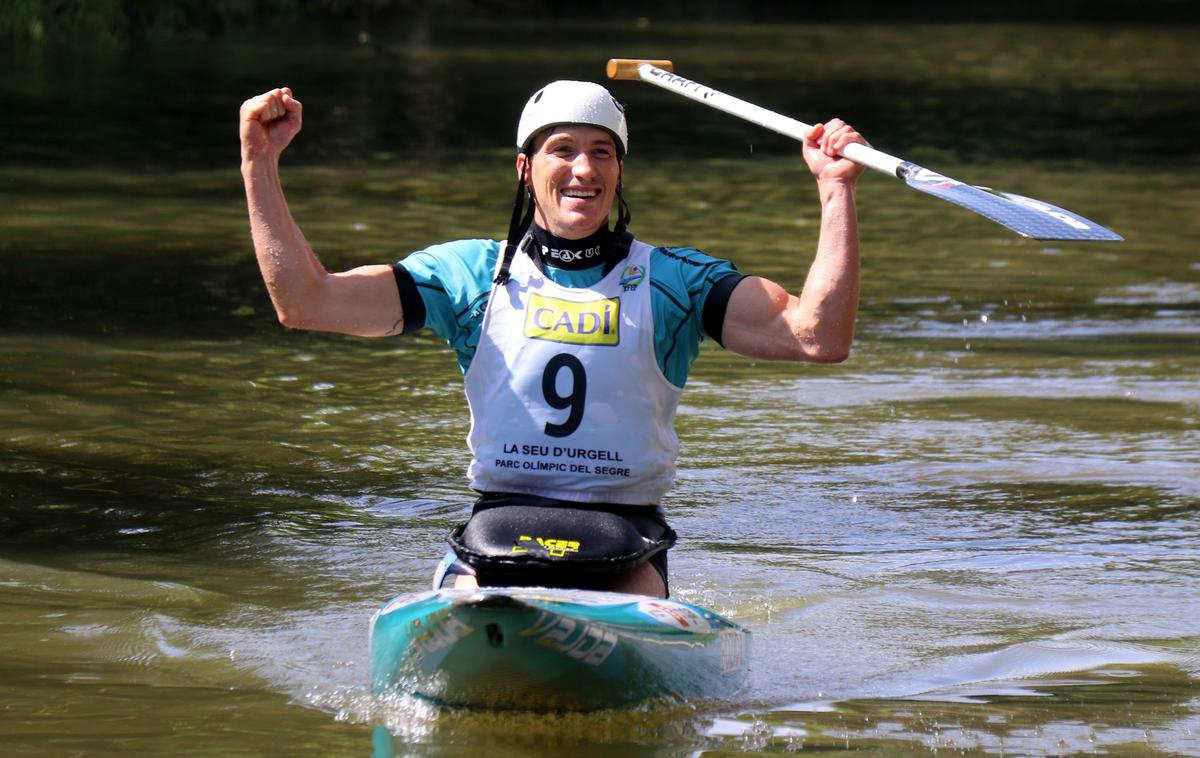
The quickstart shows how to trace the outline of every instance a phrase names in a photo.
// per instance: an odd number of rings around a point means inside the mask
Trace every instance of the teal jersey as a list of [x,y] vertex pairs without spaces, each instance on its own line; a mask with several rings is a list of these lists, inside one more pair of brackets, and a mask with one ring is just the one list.
[[[494,240],[460,240],[432,246],[412,254],[399,263],[411,276],[425,307],[425,326],[433,330],[455,350],[460,368],[465,373],[470,365],[480,338],[482,319],[491,290],[497,259],[502,250],[502,243]],[[665,377],[676,386],[683,387],[703,339],[716,336],[705,334],[702,318],[704,304],[713,284],[738,273],[732,264],[694,249],[656,247],[651,255],[649,268],[657,361]],[[589,287],[603,278],[603,264],[585,270],[568,270],[546,265],[544,271],[553,282],[565,287]]]

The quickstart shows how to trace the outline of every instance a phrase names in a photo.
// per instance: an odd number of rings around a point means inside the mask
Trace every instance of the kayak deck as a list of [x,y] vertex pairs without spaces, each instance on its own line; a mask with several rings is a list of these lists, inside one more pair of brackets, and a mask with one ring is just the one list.
[[750,632],[709,610],[677,601],[605,592],[534,588],[435,589],[396,597],[376,614],[372,627],[372,660],[374,687],[377,692],[402,691],[449,705],[540,710],[586,710],[621,707],[652,698],[719,698],[733,694],[746,680]]

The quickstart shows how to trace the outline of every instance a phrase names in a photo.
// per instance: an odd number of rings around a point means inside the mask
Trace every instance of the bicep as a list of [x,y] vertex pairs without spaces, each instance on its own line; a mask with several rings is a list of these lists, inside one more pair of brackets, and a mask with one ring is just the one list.
[[726,309],[721,335],[723,345],[728,349],[748,357],[770,360],[808,360],[803,333],[794,326],[799,300],[773,281],[751,276],[742,280],[731,293]]
[[305,328],[371,337],[387,336],[401,333],[404,325],[403,310],[393,270],[389,265],[367,265],[339,273],[327,274],[322,281],[319,296],[321,305],[312,323],[301,325]]

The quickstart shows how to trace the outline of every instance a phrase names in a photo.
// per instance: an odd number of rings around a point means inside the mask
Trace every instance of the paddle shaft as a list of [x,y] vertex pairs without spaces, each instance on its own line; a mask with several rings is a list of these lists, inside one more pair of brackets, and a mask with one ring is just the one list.
[[[1120,235],[1075,213],[1038,200],[969,185],[858,143],[850,143],[838,153],[859,164],[899,178],[912,188],[958,205],[1028,237],[1044,240],[1074,240],[1121,241]],[[673,64],[666,60],[610,59],[606,67],[609,78],[644,81],[803,142],[811,127],[807,124],[731,96],[673,73]]]
[[[721,92],[678,75],[655,64],[666,61],[645,62],[614,59],[608,63],[608,77],[616,79],[638,79],[759,125],[788,137],[803,142],[811,126],[802,122]],[[900,177],[899,169],[903,160],[859,143],[851,143],[838,153],[855,162],[895,177]]]

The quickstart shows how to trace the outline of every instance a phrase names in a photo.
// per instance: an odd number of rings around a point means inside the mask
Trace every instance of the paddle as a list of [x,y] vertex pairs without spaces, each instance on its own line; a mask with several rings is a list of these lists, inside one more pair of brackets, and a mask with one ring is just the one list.
[[[1121,236],[1077,214],[1041,201],[1010,193],[998,192],[960,182],[915,164],[855,142],[841,151],[841,155],[860,164],[899,178],[915,189],[945,199],[975,212],[1024,236],[1041,240],[1073,240],[1122,241]],[[757,124],[802,142],[811,127],[799,121],[731,96],[673,73],[673,62],[664,60],[612,59],[607,64],[607,77],[622,80],[642,80]]]

